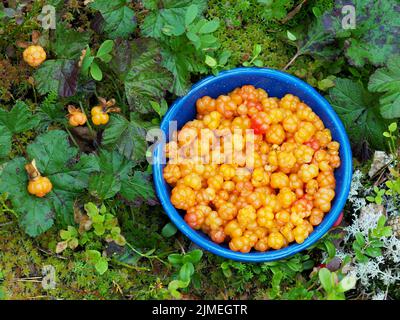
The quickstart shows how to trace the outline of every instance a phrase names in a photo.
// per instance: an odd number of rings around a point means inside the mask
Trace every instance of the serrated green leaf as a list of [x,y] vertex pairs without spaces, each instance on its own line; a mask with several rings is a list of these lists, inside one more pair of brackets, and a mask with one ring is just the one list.
[[29,108],[25,103],[21,101],[17,101],[15,105],[10,112],[0,109],[0,125],[5,127],[13,134],[21,133],[25,131],[29,130],[35,127],[38,123],[38,118],[34,115],[32,113]]
[[99,173],[101,174],[96,174],[91,176],[89,180],[89,191],[92,195],[101,200],[109,199],[113,197],[120,191],[121,187],[121,181],[115,178],[114,174]]
[[130,172],[134,164],[116,151],[110,152],[103,150],[100,153],[98,161],[101,172],[98,174],[91,176],[89,183],[89,190],[91,194],[102,200],[110,198],[114,196],[121,190],[122,182],[128,180]]
[[369,82],[368,87],[370,91],[374,92],[385,93],[380,99],[381,107],[381,113],[384,118],[389,119],[400,118],[400,56],[398,56],[389,60],[386,68],[382,68],[375,71],[375,72],[370,78]]
[[90,40],[90,34],[87,32],[78,32],[72,29],[67,28],[64,23],[58,23],[56,30],[56,36],[55,41],[53,45],[54,51],[58,59],[71,59],[71,60],[79,58],[81,54],[83,49],[86,47]]
[[28,235],[34,237],[48,230],[53,225],[55,213],[49,201],[29,195],[27,191],[28,178],[26,173],[24,167],[27,162],[24,158],[15,158],[7,164],[1,173],[0,178],[0,193],[7,192],[15,210],[20,214],[20,224]]
[[11,150],[12,134],[6,127],[0,124],[0,147],[1,145],[0,152],[0,159],[5,157],[9,154]]
[[164,95],[166,91],[172,85],[172,78],[169,72],[160,66],[158,62],[160,58],[160,49],[155,41],[138,41],[132,43],[132,61],[125,79],[125,91],[128,102],[132,109],[144,113],[151,111],[150,102],[152,100],[160,100]]
[[148,179],[148,175],[144,173],[139,171],[135,171],[134,176],[129,179],[122,182],[121,191],[122,196],[129,201],[133,201],[139,199],[150,200],[155,199],[155,194],[154,189],[152,183]]
[[379,110],[377,96],[370,93],[359,83],[354,82],[348,79],[343,79],[337,78],[335,81],[335,87],[329,90],[329,99],[335,110],[341,118],[354,145],[362,143],[366,139],[372,148],[380,149],[387,144],[382,134],[388,126],[389,122],[381,117]]
[[61,97],[69,97],[76,94],[79,70],[77,61],[64,59],[59,59],[57,60],[47,60],[35,71],[34,76],[36,87],[39,93],[44,94],[55,92]]
[[133,10],[127,6],[127,0],[115,0],[111,1],[107,0],[97,0],[89,5],[94,9],[99,11],[104,19],[104,26],[103,30],[111,39],[122,38],[126,38],[135,30],[136,26],[135,14]]
[[33,114],[25,103],[21,101],[17,101],[15,105],[10,112],[0,109],[0,158],[7,156],[11,150],[11,144],[13,135],[19,133],[35,128],[39,122],[39,117]]
[[49,178],[53,185],[52,191],[43,198],[38,198],[29,194],[26,187],[28,182],[28,178],[24,166],[28,161],[22,158],[18,158],[11,161],[3,171],[0,177],[0,192],[7,192],[16,211],[22,214],[21,224],[29,235],[36,236],[44,232],[52,226],[55,216],[60,224],[73,224],[73,205],[76,197],[87,187],[89,176],[92,172],[98,171],[98,165],[94,155],[81,155],[79,161],[76,161],[77,150],[69,146],[67,133],[63,131],[54,130],[42,135],[41,135],[31,144],[27,148],[28,159],[35,159],[38,168],[43,175]]
[[112,116],[109,124],[103,134],[102,145],[108,149],[115,149],[122,155],[136,163],[144,159],[147,146],[145,138],[146,133],[145,130],[147,124],[140,120],[137,114],[131,113],[131,121],[129,121],[121,115],[114,115]]
[[144,36],[151,37],[158,39],[162,36],[162,32],[163,28],[167,25],[171,25],[184,26],[185,22],[186,13],[191,6],[196,5],[198,9],[198,15],[200,15],[205,9],[207,5],[207,0],[168,0],[166,1],[159,1],[153,2],[150,6],[152,11],[147,15],[145,19],[141,25],[142,32]]

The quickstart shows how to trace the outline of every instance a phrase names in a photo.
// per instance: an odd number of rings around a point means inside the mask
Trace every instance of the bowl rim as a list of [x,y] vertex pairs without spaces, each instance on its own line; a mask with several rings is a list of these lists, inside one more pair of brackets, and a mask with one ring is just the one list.
[[167,189],[163,186],[164,180],[162,173],[162,165],[158,160],[162,155],[162,144],[156,145],[153,152],[154,159],[153,168],[153,176],[156,192],[162,206],[170,219],[179,230],[193,242],[200,247],[212,253],[228,259],[245,262],[265,262],[283,259],[291,256],[311,246],[326,234],[338,218],[345,204],[350,190],[352,173],[352,153],[348,136],[340,119],[326,99],[311,86],[302,80],[285,72],[268,68],[254,68],[256,67],[244,68],[242,67],[220,72],[217,76],[211,75],[194,84],[186,95],[175,100],[163,118],[160,127],[164,132],[168,132],[168,124],[171,118],[184,103],[186,98],[191,95],[199,89],[214,81],[221,81],[233,75],[248,74],[267,76],[277,79],[285,80],[290,85],[297,86],[308,95],[313,97],[317,102],[317,104],[323,107],[333,126],[337,129],[338,135],[343,140],[341,144],[342,153],[341,157],[343,169],[342,184],[339,193],[335,195],[335,203],[320,225],[318,229],[313,231],[309,237],[301,244],[293,243],[282,249],[263,252],[254,252],[244,253],[236,252],[217,244],[206,238],[198,234],[198,231],[191,228],[172,204]]

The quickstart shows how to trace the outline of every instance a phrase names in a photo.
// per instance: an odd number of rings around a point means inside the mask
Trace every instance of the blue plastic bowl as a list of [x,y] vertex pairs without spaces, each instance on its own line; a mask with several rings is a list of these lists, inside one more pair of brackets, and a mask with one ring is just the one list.
[[280,98],[289,93],[296,95],[313,109],[331,131],[333,139],[340,143],[341,166],[335,171],[336,185],[335,194],[331,211],[325,217],[321,224],[317,226],[307,239],[301,244],[292,244],[282,249],[263,252],[252,251],[248,253],[233,252],[226,244],[217,244],[211,241],[207,234],[190,228],[184,220],[181,212],[175,209],[170,200],[170,187],[163,178],[163,165],[161,161],[163,153],[163,145],[159,144],[155,147],[154,154],[153,172],[156,191],[161,204],[172,221],[183,234],[200,247],[208,251],[228,259],[247,262],[261,262],[277,260],[286,258],[305,249],[313,244],[329,230],[338,218],[345,204],[350,189],[352,172],[352,155],[349,140],[343,125],[339,118],[330,105],[318,92],[309,85],[301,80],[284,72],[265,68],[239,68],[228,71],[222,72],[217,76],[210,76],[195,84],[187,95],[175,101],[166,114],[161,124],[161,128],[168,138],[169,121],[177,121],[179,130],[187,122],[194,119],[196,114],[195,100],[207,95],[215,98],[220,95],[229,93],[236,88],[248,84],[265,89],[271,97],[276,97]]

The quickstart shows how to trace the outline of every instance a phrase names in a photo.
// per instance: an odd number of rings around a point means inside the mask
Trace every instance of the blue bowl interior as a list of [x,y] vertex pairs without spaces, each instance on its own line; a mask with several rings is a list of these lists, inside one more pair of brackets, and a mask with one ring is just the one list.
[[161,126],[168,140],[169,122],[173,120],[177,121],[179,130],[187,122],[194,119],[196,115],[196,109],[195,104],[198,99],[206,95],[216,98],[220,95],[229,93],[238,87],[249,84],[267,91],[269,96],[281,98],[288,93],[295,95],[312,108],[331,131],[333,139],[339,142],[341,146],[339,151],[342,162],[341,167],[335,170],[336,186],[336,195],[333,201],[331,211],[325,217],[323,221],[302,244],[292,244],[283,249],[264,252],[251,251],[250,253],[240,253],[231,251],[226,244],[219,245],[212,242],[204,232],[192,230],[183,220],[183,213],[175,209],[170,202],[170,194],[171,188],[164,180],[162,176],[163,164],[158,163],[163,154],[162,144],[155,147],[153,171],[157,194],[166,212],[178,228],[195,243],[209,251],[224,257],[240,261],[257,262],[277,260],[290,256],[310,246],[325,234],[331,227],[339,216],[347,198],[351,182],[352,164],[352,158],[350,146],[346,132],[340,120],[327,101],[309,85],[297,78],[282,72],[269,69],[247,68],[240,68],[220,73],[217,77],[211,76],[194,85],[189,93],[175,102],[164,117]]

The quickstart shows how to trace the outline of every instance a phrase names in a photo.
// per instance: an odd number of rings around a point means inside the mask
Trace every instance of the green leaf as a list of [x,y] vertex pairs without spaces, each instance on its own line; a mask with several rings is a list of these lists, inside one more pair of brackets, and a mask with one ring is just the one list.
[[190,281],[192,274],[193,276],[194,271],[194,267],[192,263],[185,263],[181,268],[179,274],[180,279],[184,281]]
[[232,55],[231,51],[227,50],[224,50],[221,54],[219,58],[219,63],[221,66],[225,65],[228,61],[228,60],[231,56]]
[[20,224],[28,235],[34,237],[48,230],[54,224],[54,210],[49,201],[29,195],[27,191],[28,178],[26,173],[24,167],[27,162],[24,158],[15,158],[7,164],[1,173],[0,178],[0,193],[8,192],[8,193],[14,208],[20,215]]
[[43,132],[47,130],[50,126],[56,124],[63,125],[67,125],[67,119],[65,116],[65,112],[64,105],[61,103],[57,93],[53,92],[50,92],[40,105],[40,107],[36,114],[39,120],[39,123],[37,127],[38,131]]
[[338,291],[343,293],[350,290],[354,289],[357,281],[357,279],[355,276],[349,275],[345,277],[339,282],[337,289]]
[[45,134],[38,136],[34,142],[27,147],[27,153],[30,160],[35,159],[38,168],[42,175],[48,177],[53,185],[53,189],[45,198],[38,198],[29,194],[26,189],[28,178],[24,166],[28,161],[20,157],[9,162],[2,172],[0,178],[0,193],[5,192],[9,193],[14,209],[22,215],[21,224],[29,235],[36,236],[44,232],[52,226],[56,216],[59,224],[73,224],[73,205],[74,201],[87,186],[90,174],[99,170],[96,158],[92,155],[81,155],[79,161],[76,160],[78,149],[69,146],[68,135],[65,131],[53,130]]
[[[185,26],[186,14],[189,7],[196,5],[198,9],[197,15],[200,15],[205,9],[207,5],[207,0],[168,0],[166,1],[157,1],[152,3],[150,7],[152,11],[148,14],[145,19],[141,25],[142,33],[144,36],[151,37],[158,39],[162,37],[162,32],[163,28],[167,25]],[[161,7],[157,6],[161,4]]]
[[218,29],[219,27],[219,20],[210,20],[212,21],[208,21],[200,28],[199,33],[204,34],[212,33]]
[[103,77],[103,74],[99,66],[96,62],[93,62],[90,66],[90,73],[94,80],[99,81],[101,81]]
[[333,290],[333,287],[334,285],[331,272],[326,268],[321,268],[318,274],[321,284],[325,290],[325,291],[329,292]]
[[102,145],[110,150],[115,149],[121,154],[135,163],[144,160],[147,146],[145,138],[146,133],[145,130],[146,124],[139,119],[137,114],[131,113],[131,121],[129,121],[121,115],[114,115],[112,116],[109,124],[103,134]]
[[358,144],[363,143],[364,139],[368,141],[371,146],[376,149],[381,149],[386,143],[382,134],[388,126],[388,121],[384,120],[380,114],[376,95],[370,93],[359,83],[354,82],[348,79],[343,79],[337,78],[335,81],[335,87],[329,90],[329,99],[335,110],[341,118],[345,126],[353,144]]
[[167,102],[163,99],[162,98],[161,103],[158,103],[154,101],[150,101],[150,103],[153,109],[160,117],[160,118],[164,116],[168,110],[168,106]]
[[182,255],[178,254],[171,254],[168,256],[168,260],[171,264],[176,265],[178,265],[182,263],[183,259]]
[[36,87],[40,94],[46,94],[52,92],[56,92],[61,97],[69,97],[75,95],[77,88],[79,70],[77,61],[72,60],[61,59],[57,60],[47,60],[35,71],[34,76]]
[[135,30],[136,26],[135,15],[133,10],[127,6],[127,0],[115,0],[111,1],[107,0],[96,0],[94,3],[90,4],[90,7],[100,12],[105,21],[103,30],[111,39],[122,38],[128,38],[131,33]]
[[61,230],[60,232],[60,236],[62,240],[69,240],[71,237],[71,233],[67,230]]
[[302,55],[305,54],[324,59],[330,59],[336,57],[341,51],[331,45],[334,43],[334,33],[325,30],[323,23],[323,19],[316,19],[309,27],[307,32],[304,37],[297,40],[298,55]]
[[181,294],[176,290],[181,288],[185,288],[189,285],[189,281],[174,280],[170,282],[168,286],[168,290],[170,291],[172,296],[178,299],[181,297]]
[[288,39],[292,41],[296,41],[297,39],[297,38],[293,33],[288,30],[287,31],[287,35]]
[[13,134],[21,133],[25,131],[29,130],[35,127],[38,123],[38,118],[32,114],[29,108],[25,103],[21,101],[17,101],[15,105],[10,112],[5,111],[4,109],[0,109],[0,124],[6,128]]
[[99,259],[95,265],[95,268],[97,272],[101,275],[103,275],[108,269],[108,263],[107,259],[102,257],[102,258]]
[[90,178],[89,189],[91,193],[100,199],[105,199],[113,197],[116,193],[120,192],[125,199],[129,201],[134,201],[140,198],[149,200],[156,198],[151,184],[147,178],[147,174],[142,172],[136,171],[132,177],[130,174],[134,163],[123,156],[116,151],[110,152],[103,150],[100,154],[98,162],[101,169],[101,173]]
[[38,125],[39,121],[39,116],[33,115],[29,108],[25,103],[21,101],[17,101],[15,105],[10,112],[5,111],[4,109],[0,109],[0,146],[1,144],[0,153],[0,158],[7,156],[11,150],[11,144],[13,135],[24,132],[34,128]]
[[0,146],[1,144],[0,153],[0,159],[5,157],[9,154],[11,150],[12,134],[6,127],[0,124]]
[[76,59],[80,57],[82,53],[82,51],[87,45],[90,41],[90,35],[88,32],[84,32],[80,33],[72,29],[67,28],[64,23],[58,23],[56,30],[56,37],[55,41],[53,45],[54,51],[58,59]]
[[365,245],[365,239],[363,235],[361,235],[363,234],[359,232],[355,234],[355,237],[357,242],[361,247]]
[[171,237],[176,234],[177,230],[177,229],[174,224],[171,223],[167,223],[163,228],[161,232],[162,235],[167,238]]
[[[375,72],[370,78],[369,82],[368,87],[370,91],[375,92],[384,93],[380,99],[381,109],[381,113],[384,118],[390,119],[399,118],[400,116],[400,59],[398,56],[389,60],[386,68],[382,68],[375,71]],[[396,131],[395,128],[392,132]]]
[[190,256],[190,261],[194,264],[198,263],[201,259],[203,255],[203,251],[199,249],[195,249],[188,253],[187,255]]
[[286,0],[258,0],[258,2],[264,4],[265,6],[262,13],[262,17],[268,21],[273,20],[279,20],[284,18],[287,14],[287,9],[289,9],[289,4],[291,3]]
[[96,263],[101,257],[101,253],[99,251],[95,250],[86,250],[86,252],[85,252],[87,260],[91,263]]
[[101,200],[109,199],[113,197],[120,191],[121,187],[121,180],[117,179],[112,174],[100,173],[102,174],[97,174],[90,177],[89,184],[89,191],[92,195]]
[[388,128],[390,132],[395,132],[397,129],[397,124],[398,123],[394,122],[390,124]]
[[188,26],[193,22],[198,15],[198,13],[199,9],[197,5],[194,4],[189,6],[186,12],[185,19],[185,25]]
[[216,66],[217,66],[217,62],[216,59],[215,59],[212,57],[208,55],[206,55],[205,62],[206,64],[212,68]]
[[[125,85],[125,93],[131,109],[143,113],[149,113],[152,109],[149,101],[158,101],[162,99],[167,89],[171,87],[172,81],[172,75],[160,65],[160,48],[156,42],[148,39],[140,39],[116,48],[116,52],[117,60],[126,65],[123,68],[119,63],[112,66],[116,73],[120,75],[121,79]],[[122,58],[129,53],[128,58]],[[120,72],[122,67],[124,72]]]
[[336,249],[334,245],[331,241],[327,240],[323,242],[325,243],[324,244],[326,248],[326,250],[328,254],[329,258],[334,258],[336,254]]
[[258,67],[262,67],[264,65],[262,61],[263,60],[257,59],[253,61],[253,64]]
[[114,45],[114,41],[112,40],[107,40],[103,42],[97,52],[96,57],[100,58],[111,53],[113,49]]
[[155,200],[155,194],[154,189],[152,183],[148,180],[148,176],[145,172],[135,171],[134,176],[127,180],[122,181],[121,194],[126,200],[130,201],[134,201],[139,199],[150,200]]
[[373,247],[369,247],[365,250],[365,254],[373,258],[377,257],[382,255],[382,252],[380,248]]

